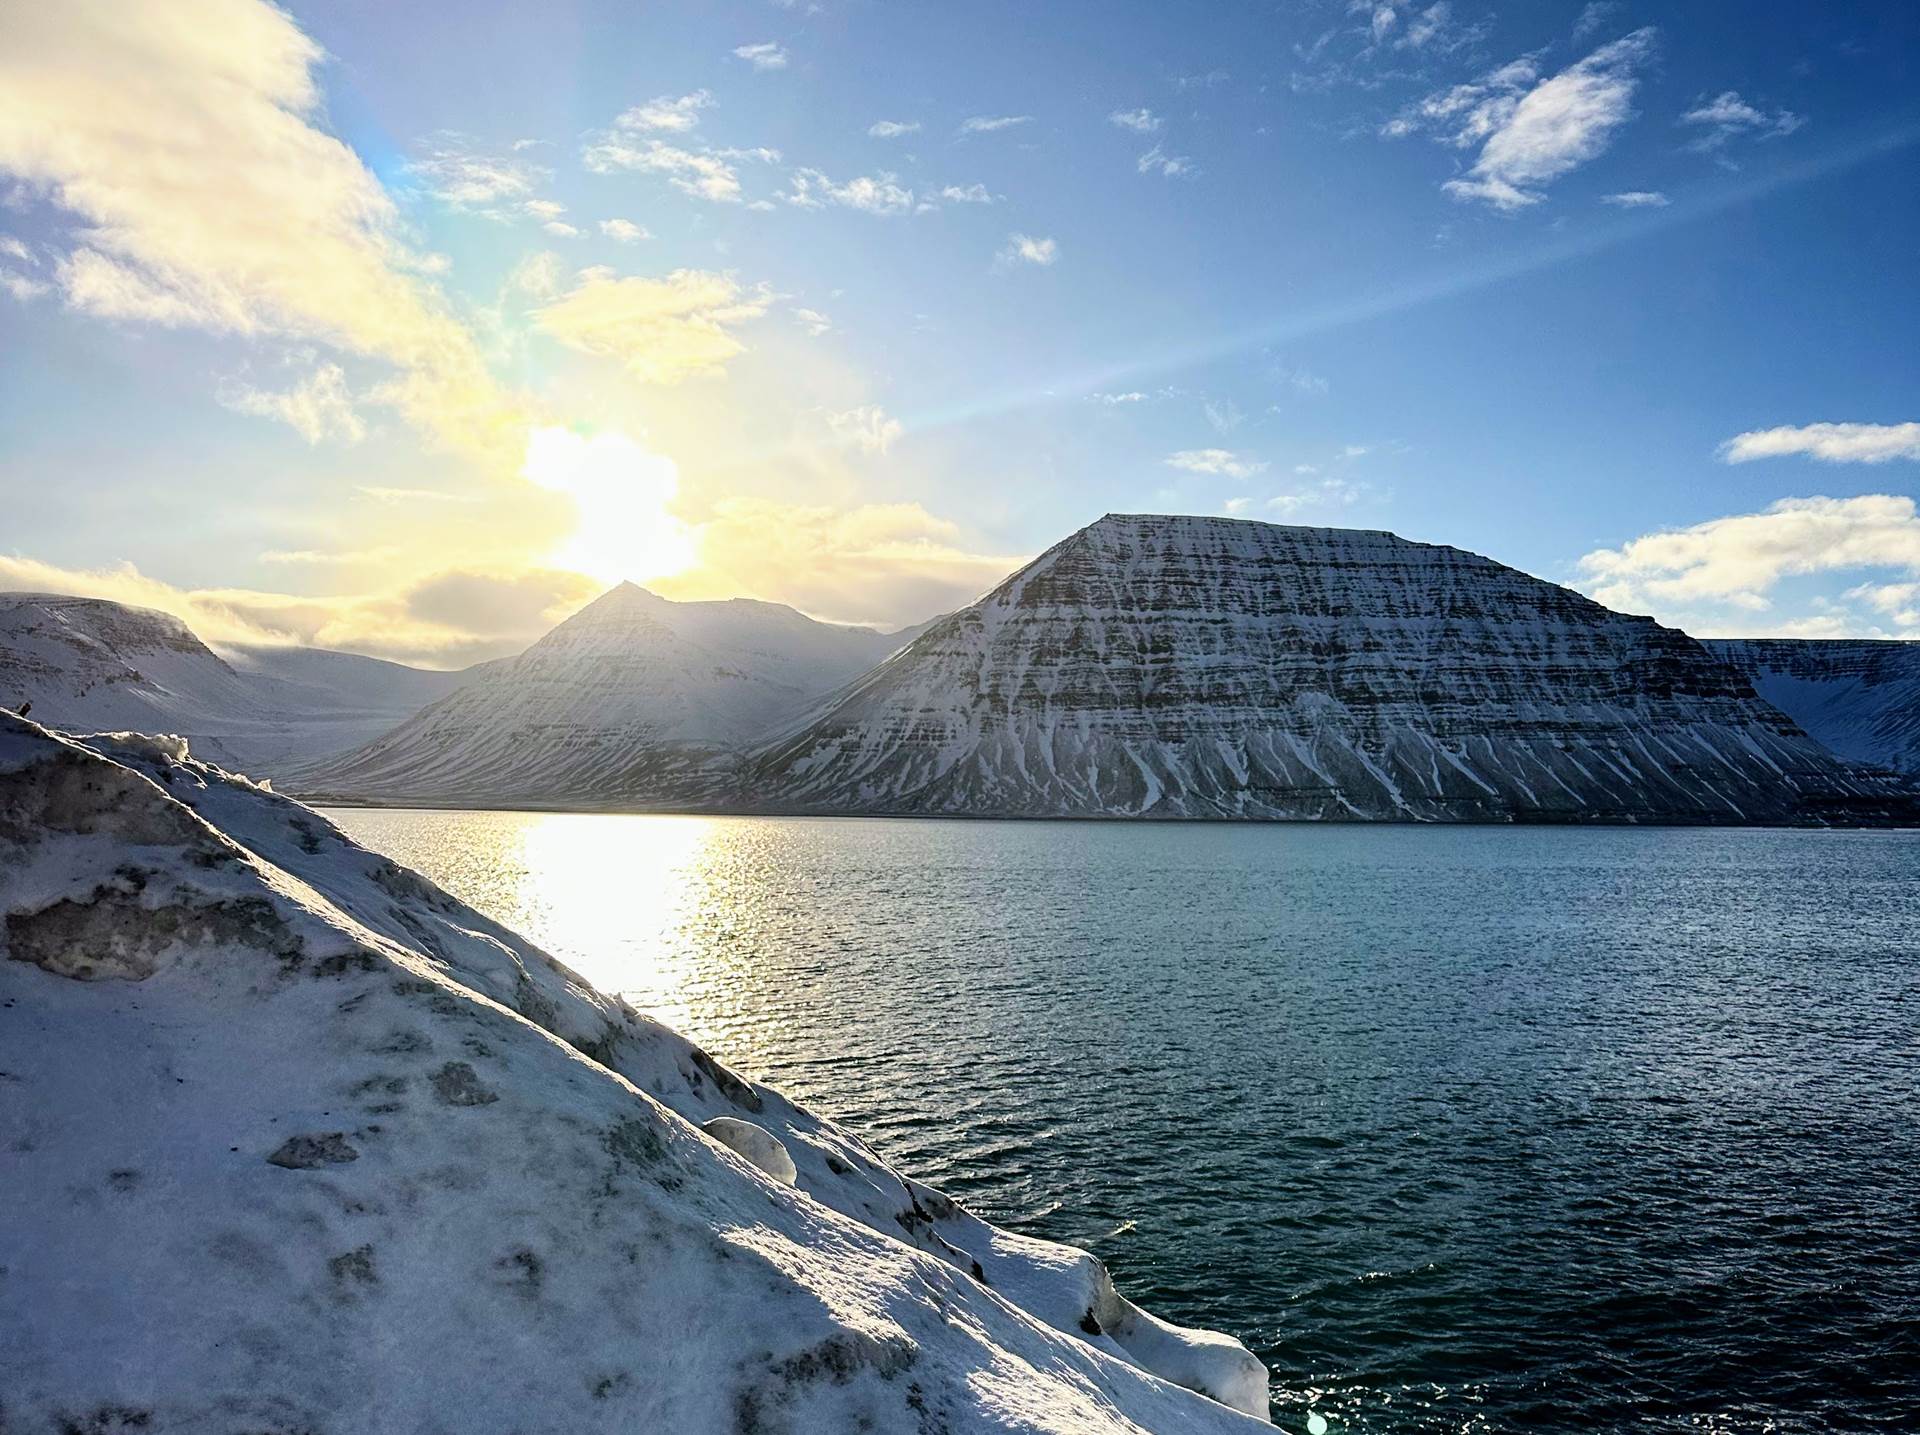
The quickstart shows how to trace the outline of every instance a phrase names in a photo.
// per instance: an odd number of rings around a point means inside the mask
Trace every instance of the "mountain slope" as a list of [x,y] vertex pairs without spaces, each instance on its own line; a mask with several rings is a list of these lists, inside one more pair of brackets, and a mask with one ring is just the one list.
[[259,776],[278,776],[291,766],[362,744],[460,683],[461,674],[423,671],[360,656],[312,649],[239,648],[224,660],[172,615],[97,599],[34,593],[0,593],[0,704],[31,702],[35,718],[72,730],[128,730],[180,734],[216,759]]
[[1705,645],[1740,670],[1764,699],[1788,715],[1811,736],[1844,759],[1920,776],[1920,643],[1889,640],[1807,639],[1753,639],[1749,640],[1708,640]]
[[888,1167],[851,1134],[741,1077],[417,876],[356,846],[315,813],[150,739],[70,741],[0,713],[0,1003],[7,1033],[0,1096],[10,1217],[0,1224],[0,1396],[8,1430],[614,1432],[1105,1432],[1254,1430],[1267,1409],[1266,1371],[1230,1337],[1168,1326],[1123,1300],[1092,1256],[997,1229]]
[[783,605],[746,600],[682,603],[662,599],[627,582],[601,596],[517,657],[485,666],[471,683],[362,749],[297,775],[303,793],[386,802],[452,805],[644,805],[698,797],[726,780],[737,747],[874,664],[902,640],[870,630],[819,623]]
[[750,763],[747,789],[771,810],[1042,816],[1713,822],[1875,821],[1912,803],[1836,761],[1689,637],[1463,551],[1366,531],[1289,527],[1229,519],[1110,515],[1055,546],[980,602],[939,622],[872,673],[763,745]]

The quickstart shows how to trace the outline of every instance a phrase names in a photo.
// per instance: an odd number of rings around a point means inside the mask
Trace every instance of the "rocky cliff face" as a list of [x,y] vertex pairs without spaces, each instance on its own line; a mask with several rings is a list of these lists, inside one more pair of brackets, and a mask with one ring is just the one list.
[[876,663],[901,640],[870,630],[819,623],[783,605],[744,600],[679,604],[624,583],[568,619],[518,657],[485,666],[468,685],[361,750],[298,774],[301,792],[387,802],[462,805],[659,805],[709,795],[729,778],[734,753],[751,738]]
[[0,593],[0,706],[31,702],[35,718],[73,730],[126,730],[183,734],[210,756],[257,776],[279,776],[290,767],[356,746],[387,730],[461,681],[458,674],[423,671],[360,656],[312,649],[250,649],[237,651],[230,662],[213,651],[179,620],[167,614],[98,599],[34,593]]
[[1266,1371],[1233,1339],[1166,1325],[1124,1300],[1093,1256],[998,1229],[897,1171],[840,1127],[743,1078],[421,878],[357,846],[310,809],[193,760],[177,741],[125,737],[74,742],[0,713],[0,1115],[8,1215],[0,1226],[0,1412],[7,1430],[202,1431],[744,1432],[1220,1432],[1265,1428]]
[[972,607],[940,621],[883,665],[760,748],[751,763],[749,789],[780,810],[1008,815],[1476,821],[1789,822],[1876,820],[1911,803],[1836,760],[1692,639],[1470,553],[1375,532],[1281,526],[1227,519],[1114,515],[1070,536]]
[[1705,646],[1734,666],[1763,697],[1831,751],[1853,762],[1920,776],[1920,643],[1845,639],[1756,639],[1748,640],[1708,640]]

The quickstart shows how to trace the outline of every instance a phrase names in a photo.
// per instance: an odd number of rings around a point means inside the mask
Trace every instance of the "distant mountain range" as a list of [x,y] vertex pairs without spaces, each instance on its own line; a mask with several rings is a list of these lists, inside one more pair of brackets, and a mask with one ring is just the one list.
[[75,730],[161,732],[185,736],[197,754],[224,767],[256,776],[278,775],[321,754],[339,752],[369,741],[465,681],[461,673],[428,671],[353,654],[310,648],[238,647],[221,657],[172,615],[97,599],[38,593],[4,593],[0,595],[0,706],[30,705],[36,719]]
[[1284,526],[1229,519],[1111,515],[1066,538],[969,608],[899,634],[821,623],[776,603],[676,603],[622,583],[519,655],[448,674],[302,647],[211,650],[174,618],[97,600],[0,594],[0,705],[32,700],[36,719],[71,728],[180,732],[203,756],[315,799],[389,804],[969,815],[1454,821],[1879,822],[1920,817],[1920,647],[1904,643],[1801,640],[1699,641],[1468,552],[1367,531]]
[[625,582],[576,613],[517,657],[485,665],[470,682],[355,752],[289,773],[300,789],[425,805],[657,805],[708,800],[728,788],[739,753],[757,734],[866,670],[913,636],[821,623],[781,605],[750,600],[674,603]]

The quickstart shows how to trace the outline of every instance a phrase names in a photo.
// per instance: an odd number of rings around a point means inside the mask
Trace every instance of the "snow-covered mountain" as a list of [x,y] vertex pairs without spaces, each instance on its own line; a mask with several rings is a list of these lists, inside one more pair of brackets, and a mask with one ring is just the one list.
[[1758,693],[1831,751],[1851,761],[1920,776],[1920,643],[1887,640],[1811,639],[1755,639],[1747,640],[1708,640],[1705,646],[1734,665],[1753,684]]
[[0,1407],[7,1430],[240,1431],[678,1432],[683,1435],[793,1435],[813,1431],[1219,1435],[1265,1427],[1267,1372],[1231,1337],[1166,1325],[1123,1299],[1092,1255],[1000,1230],[888,1166],[852,1134],[739,1075],[414,874],[357,846],[312,810],[195,761],[170,739],[65,739],[0,713],[0,1107],[7,1213],[0,1229]]
[[1378,532],[1283,526],[1234,519],[1110,515],[1059,543],[978,603],[938,622],[888,661],[757,750],[744,789],[771,810],[1041,816],[1708,822],[1868,821],[1916,811],[1911,798],[1835,759],[1691,638],[1473,554]]
[[172,615],[98,599],[35,593],[4,593],[0,595],[0,705],[32,704],[33,715],[48,724],[83,731],[123,730],[184,735],[211,758],[258,776],[279,776],[292,765],[350,749],[385,731],[464,680],[460,674],[420,670],[357,655],[305,648],[237,647],[222,658]]
[[756,601],[674,602],[624,582],[578,612],[518,656],[477,669],[471,682],[364,748],[296,775],[297,790],[311,795],[427,805],[646,806],[701,799],[729,780],[735,753],[759,734],[867,669],[910,636],[821,623],[783,605]]

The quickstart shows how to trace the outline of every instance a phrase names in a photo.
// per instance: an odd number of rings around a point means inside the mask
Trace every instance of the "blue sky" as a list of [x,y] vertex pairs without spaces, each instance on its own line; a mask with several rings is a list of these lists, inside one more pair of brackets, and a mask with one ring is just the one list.
[[200,0],[158,19],[94,0],[11,13],[0,63],[1,474],[9,500],[0,583],[85,589],[174,608],[216,638],[277,634],[446,663],[512,648],[608,580],[628,575],[674,595],[776,597],[829,618],[902,624],[966,599],[1022,558],[1107,510],[1166,510],[1369,527],[1467,547],[1696,631],[1920,634],[1920,361],[1918,13],[1910,6],[1306,4],[1263,7],[796,4],[387,6]]

